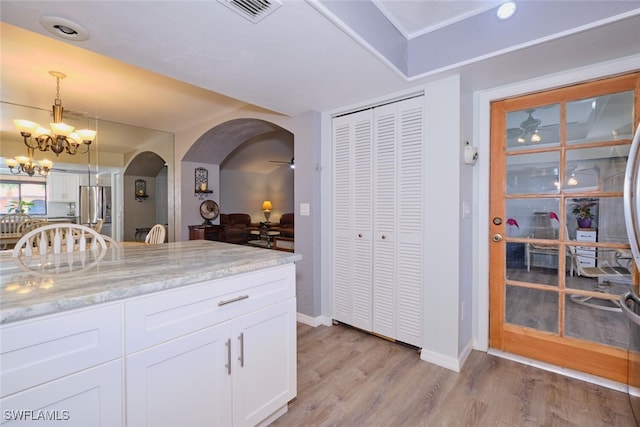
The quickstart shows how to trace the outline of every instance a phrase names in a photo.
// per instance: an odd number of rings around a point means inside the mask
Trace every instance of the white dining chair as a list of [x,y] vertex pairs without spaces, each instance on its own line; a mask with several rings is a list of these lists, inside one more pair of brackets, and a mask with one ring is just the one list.
[[0,243],[5,250],[9,244],[16,243],[22,235],[17,230],[20,223],[32,219],[28,214],[20,213],[14,213],[5,215],[0,218]]
[[74,252],[84,252],[88,250],[104,250],[108,247],[103,236],[90,227],[77,224],[67,223],[51,224],[35,228],[24,235],[18,241],[15,246],[12,253],[12,257],[18,257],[22,255],[28,257],[35,255],[57,254],[65,252],[69,253]]
[[151,229],[147,235],[145,239],[145,243],[150,244],[161,244],[165,242],[165,238],[166,232],[165,226],[161,224],[155,224]]

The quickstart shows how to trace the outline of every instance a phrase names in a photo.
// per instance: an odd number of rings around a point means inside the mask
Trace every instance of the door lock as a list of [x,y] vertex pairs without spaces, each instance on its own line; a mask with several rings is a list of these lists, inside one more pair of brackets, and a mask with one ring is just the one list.
[[494,225],[501,225],[502,223],[502,219],[498,217],[493,218],[493,221],[492,221]]
[[502,241],[503,237],[501,234],[497,234],[497,233],[492,236],[493,243],[494,242],[498,242]]

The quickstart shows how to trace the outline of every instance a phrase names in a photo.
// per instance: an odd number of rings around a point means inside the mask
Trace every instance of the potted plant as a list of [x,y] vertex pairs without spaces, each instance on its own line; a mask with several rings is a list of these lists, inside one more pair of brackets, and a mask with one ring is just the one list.
[[34,202],[20,200],[20,201],[15,200],[11,200],[9,203],[9,212],[22,213],[28,213],[28,209],[34,206]]
[[593,199],[575,199],[574,203],[571,206],[572,210],[572,214],[576,216],[579,228],[590,228],[591,226],[592,220],[594,217],[591,211],[591,208],[597,205],[596,201]]

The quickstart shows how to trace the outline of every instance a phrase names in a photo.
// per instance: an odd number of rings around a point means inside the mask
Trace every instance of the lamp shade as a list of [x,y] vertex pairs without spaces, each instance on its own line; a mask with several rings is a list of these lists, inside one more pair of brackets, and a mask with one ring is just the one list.
[[74,131],[74,127],[63,123],[50,123],[50,126],[53,131],[55,135],[68,136]]
[[271,201],[267,200],[265,200],[262,205],[262,210],[270,210],[272,209],[272,205]]
[[40,126],[36,123],[31,121],[19,119],[18,119],[13,120],[13,121],[18,131],[18,132],[23,133],[31,134]]
[[83,142],[85,141],[89,142],[93,141],[97,132],[97,131],[86,129],[80,129],[82,130],[77,130],[78,135],[79,135]]

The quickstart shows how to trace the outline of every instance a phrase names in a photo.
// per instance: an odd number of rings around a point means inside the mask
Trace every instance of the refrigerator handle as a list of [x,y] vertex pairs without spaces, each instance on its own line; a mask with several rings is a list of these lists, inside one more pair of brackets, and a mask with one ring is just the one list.
[[640,305],[640,300],[633,292],[629,291],[622,295],[621,295],[619,300],[623,313],[632,321],[637,325],[640,326],[640,316],[631,309],[627,303],[628,301],[632,301],[636,305]]
[[638,269],[640,269],[640,169],[640,126],[637,127],[631,146],[625,173],[623,200],[625,221],[632,254]]

